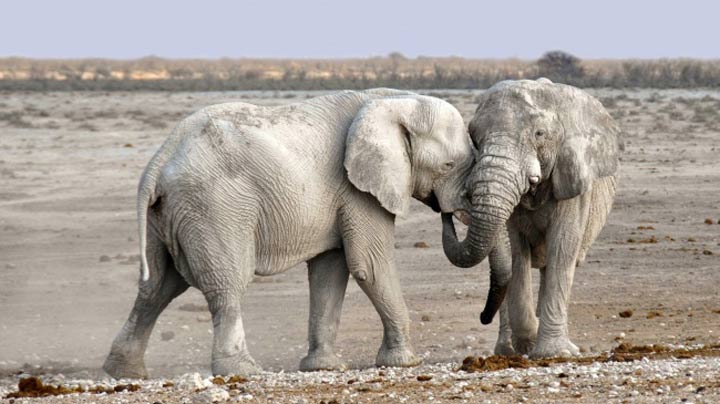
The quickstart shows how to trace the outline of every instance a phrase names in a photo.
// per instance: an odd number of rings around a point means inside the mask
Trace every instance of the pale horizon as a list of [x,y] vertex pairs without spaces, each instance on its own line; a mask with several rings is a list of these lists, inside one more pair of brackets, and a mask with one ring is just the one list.
[[715,42],[720,35],[720,25],[716,21],[720,5],[702,1],[687,1],[680,5],[645,1],[627,2],[614,0],[590,4],[563,0],[493,4],[465,1],[427,2],[366,0],[361,3],[318,1],[209,1],[194,7],[163,0],[150,3],[131,0],[110,5],[86,0],[73,0],[60,3],[32,0],[5,4],[6,19],[0,27],[0,56],[39,59],[85,59],[89,58],[130,60],[151,56],[167,59],[358,59],[386,56],[395,51],[413,59],[417,57],[459,57],[469,59],[510,59],[533,60],[552,50],[562,50],[583,59],[719,59],[720,50]]

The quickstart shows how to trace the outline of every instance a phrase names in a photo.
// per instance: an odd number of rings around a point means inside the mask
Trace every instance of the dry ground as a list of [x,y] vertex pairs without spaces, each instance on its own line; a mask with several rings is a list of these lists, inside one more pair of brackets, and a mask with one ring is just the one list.
[[[138,269],[134,202],[137,181],[145,164],[178,120],[204,105],[235,100],[271,105],[294,102],[317,93],[294,92],[182,93],[138,93],[0,93],[0,373],[5,376],[21,371],[91,378],[103,377],[99,369],[114,336],[125,319],[134,299]],[[617,199],[607,227],[576,274],[570,311],[572,339],[588,353],[610,349],[620,337],[633,343],[718,344],[720,335],[720,92],[680,90],[650,91],[593,90],[623,126],[625,144]],[[481,326],[478,319],[488,285],[487,263],[471,270],[455,269],[443,256],[440,238],[440,218],[417,202],[408,218],[397,223],[396,254],[405,298],[411,311],[411,333],[416,351],[429,363],[461,362],[466,355],[491,353],[498,325]],[[259,279],[251,285],[245,299],[244,318],[251,352],[267,371],[295,370],[306,350],[307,294],[306,270],[302,266],[273,277]],[[189,372],[209,373],[211,322],[201,294],[191,289],[171,304],[158,321],[145,359],[152,376],[170,378]],[[338,342],[339,351],[354,368],[370,367],[380,342],[382,327],[373,307],[352,281],[347,294]],[[472,116],[478,91],[431,91],[459,107],[467,121]],[[429,248],[415,248],[416,242],[426,242]]]

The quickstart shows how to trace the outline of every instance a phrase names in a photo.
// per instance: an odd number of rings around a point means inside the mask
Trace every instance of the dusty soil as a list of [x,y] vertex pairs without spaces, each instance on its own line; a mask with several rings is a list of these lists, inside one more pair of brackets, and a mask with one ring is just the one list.
[[[202,106],[236,99],[270,106],[290,102],[318,94],[301,92],[241,92],[229,93],[0,93],[0,375],[5,386],[17,386],[18,373],[64,376],[70,378],[103,380],[99,367],[134,300],[138,270],[134,201],[137,181],[145,164],[178,120]],[[607,226],[588,255],[586,264],[576,272],[570,311],[570,336],[590,356],[627,341],[635,344],[714,345],[720,340],[720,92],[683,90],[651,91],[593,90],[623,126],[625,144],[617,198]],[[466,356],[491,354],[498,325],[481,326],[478,319],[488,285],[487,263],[468,271],[453,267],[442,254],[439,216],[416,202],[408,219],[397,222],[396,254],[404,295],[411,312],[411,333],[416,351],[429,363],[455,363],[426,371],[456,370]],[[294,371],[306,350],[308,294],[305,267],[301,266],[274,277],[257,279],[250,287],[245,300],[244,317],[250,350],[266,371]],[[170,305],[157,324],[145,359],[151,375],[161,380],[192,372],[209,373],[212,322],[201,294],[191,289]],[[371,367],[383,330],[373,307],[352,281],[348,290],[338,342],[339,351],[353,369]],[[478,91],[431,91],[459,107],[467,121],[472,116]],[[313,401],[342,399],[330,384],[304,395]],[[687,383],[688,358],[676,363],[678,383]],[[489,399],[504,401],[520,397],[486,388]],[[568,393],[554,398],[588,400],[603,395],[576,397]],[[407,391],[434,383],[414,380]],[[522,393],[531,399],[536,389],[532,385]],[[717,358],[707,358],[709,366],[718,366]],[[403,375],[422,375],[424,367]],[[378,369],[367,369],[360,374],[378,374]],[[172,395],[157,400],[172,403]],[[719,387],[708,384],[705,393]],[[126,398],[140,393],[125,392]]]

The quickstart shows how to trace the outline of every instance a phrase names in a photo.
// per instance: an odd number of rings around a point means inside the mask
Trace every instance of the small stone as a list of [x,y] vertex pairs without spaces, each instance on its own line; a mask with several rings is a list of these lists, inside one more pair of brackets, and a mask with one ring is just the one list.
[[161,340],[164,341],[169,341],[173,339],[175,335],[176,334],[172,331],[165,331],[161,333]]
[[111,258],[107,255],[101,255],[99,258],[99,262],[110,262],[111,260]]
[[196,373],[186,374],[179,377],[174,381],[176,389],[181,390],[195,390],[203,388],[212,386],[212,383],[208,380],[204,380],[197,371]]
[[632,317],[633,313],[633,311],[631,310],[623,310],[625,311],[621,311],[618,315],[622,318],[628,318]]
[[431,321],[431,316],[426,314],[421,316],[421,321],[426,322]]
[[704,251],[703,249],[703,255],[713,255],[713,252],[710,250],[705,249]]
[[215,387],[199,392],[193,396],[193,403],[201,404],[210,403],[222,402],[227,401],[230,397],[229,393],[225,390],[221,388]]
[[710,218],[706,218],[704,222],[706,224],[711,225],[715,222]]
[[416,248],[430,248],[430,246],[427,242],[421,241],[414,243],[413,247],[414,246]]
[[431,375],[418,375],[417,378],[417,380],[422,382],[431,380],[434,377]]

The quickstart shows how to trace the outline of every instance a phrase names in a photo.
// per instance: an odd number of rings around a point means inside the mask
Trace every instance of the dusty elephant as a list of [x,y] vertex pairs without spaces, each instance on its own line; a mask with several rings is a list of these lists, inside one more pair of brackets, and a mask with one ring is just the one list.
[[[467,183],[472,200],[472,219],[467,238],[462,242],[458,242],[451,215],[443,213],[443,242],[446,255],[456,265],[466,267],[477,264],[486,256],[498,237],[508,231],[512,252],[512,274],[502,273],[503,266],[492,268],[490,293],[480,321],[490,323],[502,302],[499,339],[495,349],[498,354],[528,353],[533,357],[574,356],[580,352],[570,340],[567,327],[567,308],[576,265],[584,260],[587,251],[602,229],[612,206],[615,192],[619,148],[619,128],[598,100],[576,88],[540,79],[536,81],[507,81],[496,84],[481,96],[476,113],[470,124],[470,134],[480,154]],[[540,289],[537,307],[533,308],[531,266],[541,269]]]
[[459,112],[443,100],[401,91],[379,89],[360,92],[343,92],[285,106],[263,107],[234,102],[208,107],[182,120],[147,166],[140,182],[137,208],[140,230],[142,273],[138,295],[128,319],[113,344],[103,368],[113,377],[147,377],[143,356],[155,321],[170,301],[191,286],[200,289],[209,304],[214,326],[212,369],[213,374],[250,374],[260,371],[247,349],[241,316],[240,298],[254,275],[274,275],[302,262],[308,261],[310,292],[309,351],[299,367],[304,370],[339,368],[343,366],[333,349],[347,281],[351,273],[375,307],[383,323],[384,337],[375,361],[379,366],[413,366],[422,362],[413,352],[409,335],[409,317],[398,282],[394,260],[394,219],[406,213],[412,196],[445,213],[469,208],[463,184],[473,164],[473,148]]

